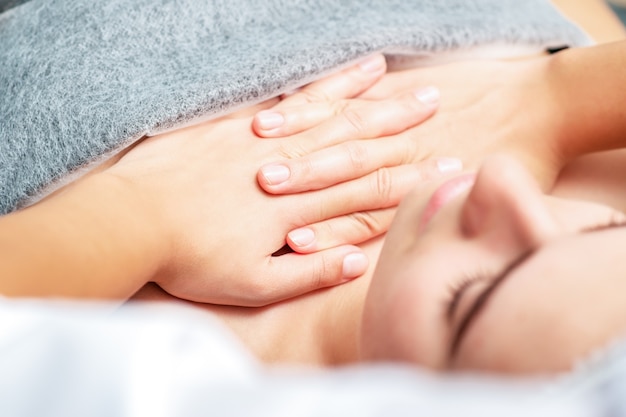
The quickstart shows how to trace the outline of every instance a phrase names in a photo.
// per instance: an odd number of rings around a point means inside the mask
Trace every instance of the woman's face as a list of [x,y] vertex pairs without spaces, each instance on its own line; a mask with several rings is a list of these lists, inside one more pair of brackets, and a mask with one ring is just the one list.
[[626,328],[625,299],[626,291],[626,230],[623,215],[607,207],[591,203],[559,199],[544,195],[524,169],[508,158],[496,157],[487,161],[476,175],[466,175],[423,187],[406,198],[387,237],[366,301],[362,326],[362,352],[365,359],[410,361],[436,369],[475,369],[502,372],[549,372],[569,369],[574,361],[621,334]]

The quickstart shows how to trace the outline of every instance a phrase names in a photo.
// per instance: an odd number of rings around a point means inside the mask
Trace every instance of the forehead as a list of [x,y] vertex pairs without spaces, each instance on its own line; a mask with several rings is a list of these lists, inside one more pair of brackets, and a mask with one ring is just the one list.
[[468,331],[460,348],[456,366],[463,368],[475,368],[502,371],[547,371],[568,369],[574,361],[622,334],[626,328],[626,305],[624,298],[626,290],[626,228],[565,237],[546,245],[495,289],[487,303]]

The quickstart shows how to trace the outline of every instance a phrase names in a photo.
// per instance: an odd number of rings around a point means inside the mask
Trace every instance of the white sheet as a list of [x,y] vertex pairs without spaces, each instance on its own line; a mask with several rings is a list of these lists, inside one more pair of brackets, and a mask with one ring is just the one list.
[[0,416],[188,416],[404,416],[510,416],[583,417],[595,415],[598,409],[589,387],[565,398],[561,391],[546,390],[545,381],[493,379],[469,375],[451,378],[433,375],[409,366],[362,366],[329,370],[267,368],[258,363],[221,324],[205,313],[178,306],[155,304],[134,305],[112,313],[111,306],[0,300]]

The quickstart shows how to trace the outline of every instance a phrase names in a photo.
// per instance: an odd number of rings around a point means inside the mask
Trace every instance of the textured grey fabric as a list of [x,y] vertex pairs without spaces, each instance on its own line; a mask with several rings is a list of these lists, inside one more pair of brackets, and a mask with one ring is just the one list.
[[410,54],[431,53],[499,42],[547,46],[584,44],[587,38],[554,10],[547,0],[268,0],[260,1],[230,0],[0,0],[4,13],[0,14],[0,215],[20,207],[47,186],[62,179],[83,166],[111,154],[147,134],[231,110],[245,103],[256,102],[306,83],[336,67],[376,51]]

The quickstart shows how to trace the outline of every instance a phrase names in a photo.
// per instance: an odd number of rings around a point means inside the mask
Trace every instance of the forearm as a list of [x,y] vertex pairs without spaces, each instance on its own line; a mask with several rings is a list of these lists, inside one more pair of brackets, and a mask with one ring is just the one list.
[[556,144],[565,161],[570,161],[578,156],[593,152],[621,148],[626,146],[626,72],[626,42],[619,42],[588,48],[565,51],[552,57],[546,67],[548,74],[546,78],[547,88],[552,96],[553,110],[550,116],[555,118],[559,133]]
[[626,37],[626,31],[618,18],[609,7],[604,0],[552,0],[552,3],[566,16],[576,23],[594,39],[598,43],[612,42]]
[[7,296],[24,297],[63,297],[78,298],[121,299],[128,298],[152,277],[160,267],[160,242],[135,200],[116,179],[97,175],[70,186],[58,194],[28,209],[0,218],[0,294]]

